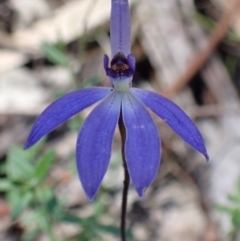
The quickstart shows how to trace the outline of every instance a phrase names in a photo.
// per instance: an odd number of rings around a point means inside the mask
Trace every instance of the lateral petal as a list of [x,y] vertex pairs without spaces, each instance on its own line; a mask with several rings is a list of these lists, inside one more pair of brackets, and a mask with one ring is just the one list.
[[191,146],[197,150],[205,156],[207,160],[209,159],[205,145],[202,137],[198,129],[191,119],[187,116],[183,110],[174,103],[168,99],[154,92],[150,91],[133,88],[131,88],[131,92],[141,101],[154,112],[166,122],[179,136]]
[[42,137],[50,132],[58,126],[77,113],[98,101],[102,99],[108,95],[112,92],[112,88],[98,87],[92,87],[90,88],[82,89],[71,92],[60,98],[47,107],[40,115],[36,120],[33,126],[26,142],[24,148],[25,149],[29,148],[42,138]]
[[89,115],[84,122],[79,134],[77,142],[77,151],[76,156],[77,164],[77,168],[82,185],[85,192],[87,196],[90,201],[94,198],[98,190],[107,169],[111,155],[111,151],[114,133],[119,117],[121,103],[121,99],[120,95],[114,92],[101,102]]
[[131,40],[131,21],[128,0],[112,0],[111,16],[110,25],[110,32],[111,46],[112,58],[119,52],[123,53],[126,57],[130,54]]
[[122,99],[122,112],[123,120],[126,131],[125,154],[128,169],[130,177],[137,191],[139,196],[142,197],[146,189],[153,181],[158,171],[160,163],[160,158],[161,154],[159,134],[158,135],[158,130],[150,115],[146,109],[140,101],[130,93],[126,93]]

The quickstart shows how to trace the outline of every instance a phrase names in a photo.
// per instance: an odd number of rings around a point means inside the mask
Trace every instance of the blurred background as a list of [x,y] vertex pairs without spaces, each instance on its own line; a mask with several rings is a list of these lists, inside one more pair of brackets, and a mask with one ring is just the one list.
[[[0,0],[0,241],[93,241],[98,240],[111,241],[120,240],[119,233],[120,214],[123,173],[120,148],[121,142],[118,129],[115,134],[112,156],[109,168],[96,198],[92,203],[88,203],[78,178],[75,166],[75,149],[77,134],[82,123],[93,107],[89,108],[56,129],[37,145],[26,151],[21,150],[36,118],[48,104],[71,90],[95,85],[102,86],[110,86],[109,81],[104,72],[102,64],[103,53],[110,54],[109,28],[111,0]],[[211,162],[206,163],[205,158],[187,145],[160,119],[152,115],[158,126],[162,141],[162,165],[154,182],[148,189],[143,199],[139,199],[134,189],[130,186],[127,221],[128,240],[149,241],[240,241],[240,102],[239,98],[240,82],[240,0],[235,0],[130,0],[132,15],[132,52],[136,58],[137,67],[133,82],[134,86],[156,91],[170,98],[184,109],[199,128],[205,140]]]

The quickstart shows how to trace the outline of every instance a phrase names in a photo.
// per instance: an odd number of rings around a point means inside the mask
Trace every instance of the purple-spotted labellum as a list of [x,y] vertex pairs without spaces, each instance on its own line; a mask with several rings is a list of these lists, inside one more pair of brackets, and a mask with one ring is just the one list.
[[110,63],[108,57],[104,56],[103,64],[107,75],[111,81],[112,87],[93,87],[74,91],[66,95],[54,102],[48,107],[43,112],[37,119],[25,144],[25,148],[28,148],[35,144],[38,140],[77,113],[91,105],[99,101],[99,103],[89,115],[84,122],[78,136],[76,150],[76,160],[78,173],[85,192],[89,200],[93,200],[98,190],[104,176],[107,170],[110,159],[114,133],[121,113],[126,132],[125,148],[125,156],[128,171],[133,184],[139,196],[142,197],[146,189],[153,181],[158,171],[161,155],[161,145],[158,130],[149,113],[147,107],[160,117],[185,141],[191,146],[201,153],[208,159],[208,155],[204,143],[203,139],[198,129],[186,114],[175,103],[156,93],[131,87],[132,80],[135,70],[135,59],[130,53],[130,35],[131,29],[129,5],[127,0],[112,0],[110,31],[111,36],[111,49],[112,55]]

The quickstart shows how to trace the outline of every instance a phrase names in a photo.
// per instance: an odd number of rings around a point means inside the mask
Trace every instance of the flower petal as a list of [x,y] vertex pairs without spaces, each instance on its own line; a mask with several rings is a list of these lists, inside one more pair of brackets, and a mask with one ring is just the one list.
[[127,0],[112,0],[111,16],[110,25],[110,34],[111,44],[112,58],[119,52],[123,53],[126,57],[130,54],[131,40],[131,21],[130,14],[129,5]]
[[80,131],[77,142],[77,154],[76,152],[77,167],[81,182],[84,190],[87,196],[90,201],[94,198],[105,174],[110,160],[113,137],[114,133],[119,117],[121,103],[121,99],[120,95],[115,92],[114,93],[101,102],[90,114],[85,121]]
[[35,144],[37,141],[57,127],[57,126],[61,124],[71,117],[85,108],[89,106],[102,99],[111,93],[112,89],[111,88],[97,87],[92,87],[71,92],[62,97],[54,102],[44,110],[41,114],[36,120],[25,144],[24,149],[28,148]]
[[131,54],[130,53],[127,57],[128,63],[133,73],[135,73],[136,66],[136,62],[135,57]]
[[126,93],[123,97],[122,102],[122,112],[123,120],[125,127],[126,131],[125,154],[128,170],[133,183],[140,197],[143,196],[146,189],[153,181],[158,171],[160,163],[160,154],[161,156],[159,133],[158,135],[158,130],[150,115],[141,102],[130,93]]
[[208,156],[204,141],[198,129],[189,117],[185,113],[183,110],[174,103],[168,99],[158,94],[151,91],[136,89],[131,87],[131,92],[139,99],[148,107],[166,122],[178,135],[190,145],[204,155],[208,161]]

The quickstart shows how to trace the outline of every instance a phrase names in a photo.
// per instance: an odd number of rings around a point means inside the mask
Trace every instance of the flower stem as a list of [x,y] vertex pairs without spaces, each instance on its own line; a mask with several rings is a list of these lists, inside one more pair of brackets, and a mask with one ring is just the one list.
[[122,117],[122,113],[121,113],[119,118],[119,122],[118,123],[121,137],[122,145],[121,152],[122,150],[122,155],[124,171],[124,180],[123,184],[124,184],[122,195],[122,199],[121,218],[121,224],[120,228],[121,234],[121,239],[122,241],[126,241],[126,219],[127,203],[127,199],[129,183],[130,180],[129,175],[127,168],[125,156],[125,148],[126,132]]

